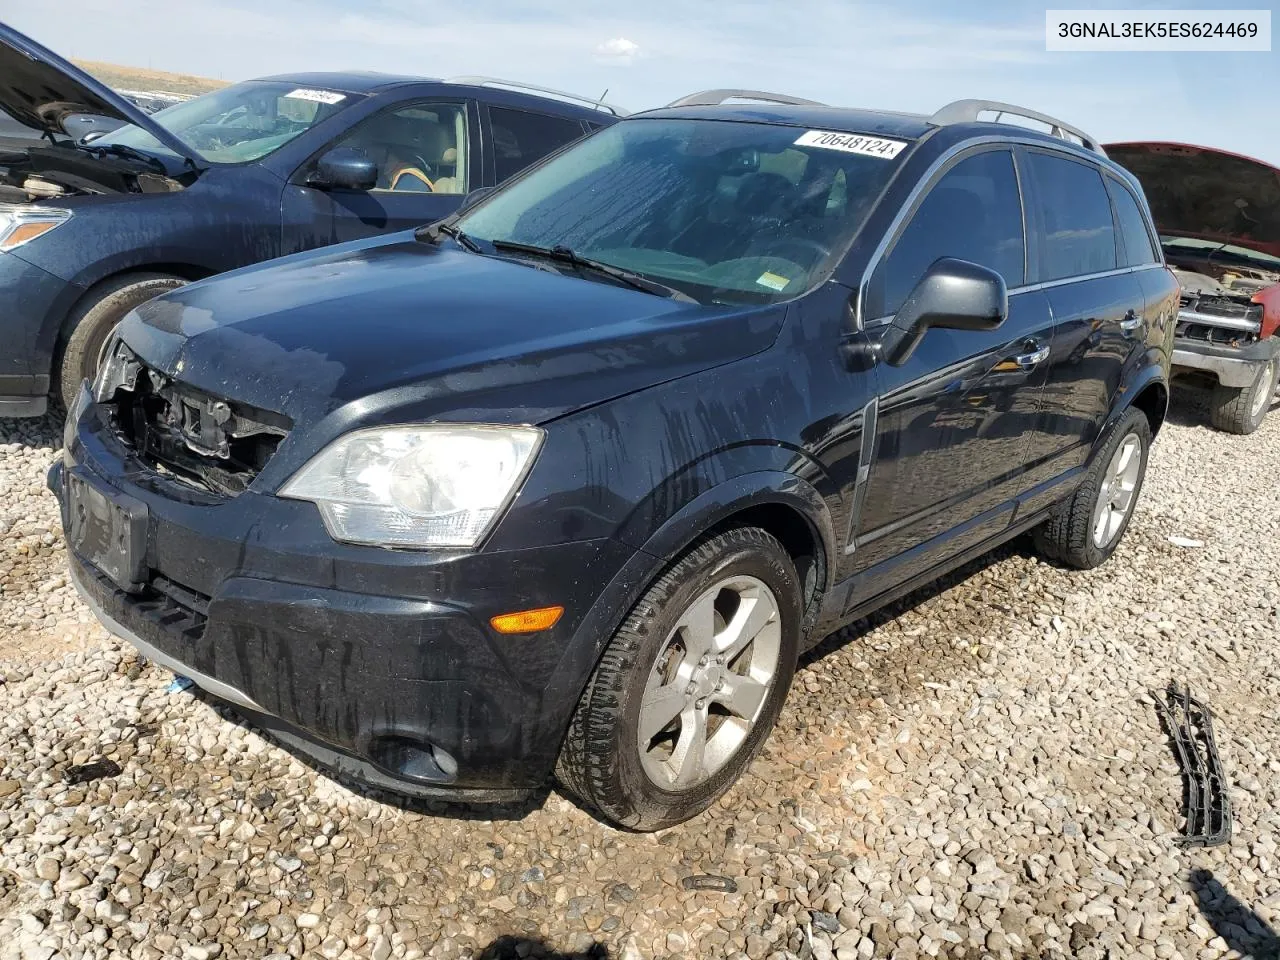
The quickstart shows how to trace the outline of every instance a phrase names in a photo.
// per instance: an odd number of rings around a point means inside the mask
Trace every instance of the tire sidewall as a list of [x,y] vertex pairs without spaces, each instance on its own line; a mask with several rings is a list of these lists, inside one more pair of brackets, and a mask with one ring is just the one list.
[[114,330],[130,311],[159,295],[186,285],[187,281],[179,277],[157,275],[141,277],[114,289],[102,293],[82,310],[69,333],[58,367],[58,385],[64,405],[69,404],[84,378],[92,379],[103,347]]
[[[707,808],[738,779],[767,740],[786,698],[795,671],[802,615],[800,590],[793,567],[780,547],[767,551],[754,544],[739,543],[713,564],[684,579],[648,626],[643,640],[630,667],[620,698],[616,776],[620,795],[629,799],[635,814],[632,825],[657,820],[672,824],[686,819]],[[643,769],[637,744],[640,704],[649,673],[672,631],[691,603],[715,583],[739,575],[753,576],[764,582],[775,595],[781,623],[779,661],[770,693],[745,742],[726,764],[703,783],[687,791],[668,791],[653,783]]]
[[[1099,565],[1111,557],[1122,542],[1133,519],[1144,487],[1152,440],[1152,435],[1147,417],[1139,411],[1130,410],[1117,424],[1115,429],[1095,461],[1090,479],[1089,524],[1087,532],[1086,548],[1090,567]],[[1093,536],[1093,520],[1097,507],[1103,479],[1117,450],[1128,436],[1135,436],[1139,439],[1141,459],[1139,473],[1130,507],[1119,529],[1106,546],[1098,547]]]
[[[1248,418],[1247,429],[1249,433],[1254,432],[1261,424],[1269,412],[1276,387],[1277,379],[1280,374],[1280,359],[1273,359],[1259,370],[1257,377],[1245,400]],[[1260,392],[1264,393],[1266,400],[1257,414],[1253,415],[1252,410]]]

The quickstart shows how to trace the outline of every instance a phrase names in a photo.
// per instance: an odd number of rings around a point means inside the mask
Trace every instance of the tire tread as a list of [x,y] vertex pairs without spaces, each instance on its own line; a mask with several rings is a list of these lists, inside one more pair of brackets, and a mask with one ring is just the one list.
[[556,778],[565,790],[612,821],[633,829],[651,830],[678,823],[690,814],[676,813],[655,818],[650,812],[642,811],[617,786],[618,731],[622,725],[623,690],[652,627],[674,593],[697,571],[715,563],[729,549],[753,548],[788,558],[782,543],[761,528],[737,527],[703,538],[664,571],[636,603],[606,647],[574,711],[557,761]]

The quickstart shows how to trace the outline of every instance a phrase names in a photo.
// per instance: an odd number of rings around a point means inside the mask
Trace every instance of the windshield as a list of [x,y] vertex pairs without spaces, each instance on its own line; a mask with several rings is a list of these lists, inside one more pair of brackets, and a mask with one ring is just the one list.
[[[151,119],[189,146],[203,159],[217,163],[233,163],[257,160],[269,154],[355,100],[356,96],[335,91],[300,87],[297,83],[252,81],[231,86],[152,114]],[[132,125],[126,125],[91,142],[93,147],[117,144],[155,154],[175,155],[146,130]]]
[[[816,285],[856,232],[898,163],[902,142],[844,134],[827,135],[794,127],[744,122],[637,118],[607,127],[495,194],[458,222],[458,228],[476,241],[570,248],[576,255],[630,271],[674,287],[703,303],[762,303],[794,297]],[[879,149],[880,155],[851,152],[858,149]]]

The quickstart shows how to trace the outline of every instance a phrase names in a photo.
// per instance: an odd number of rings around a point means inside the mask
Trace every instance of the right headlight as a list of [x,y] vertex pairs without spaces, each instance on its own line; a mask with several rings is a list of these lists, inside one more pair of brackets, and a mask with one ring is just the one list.
[[46,233],[69,219],[72,215],[70,210],[38,206],[0,204],[0,251],[10,251]]
[[533,462],[543,438],[543,430],[528,426],[428,424],[361,429],[339,438],[310,461],[280,490],[279,496],[315,502],[330,535],[338,541],[394,547],[473,547],[483,538],[513,498]]

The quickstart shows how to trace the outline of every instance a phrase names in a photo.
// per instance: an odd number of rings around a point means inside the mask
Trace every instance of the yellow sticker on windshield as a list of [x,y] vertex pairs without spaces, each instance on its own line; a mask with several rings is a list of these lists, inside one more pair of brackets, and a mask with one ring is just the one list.
[[776,292],[782,291],[791,282],[788,278],[766,271],[756,281],[757,284],[764,286]]

